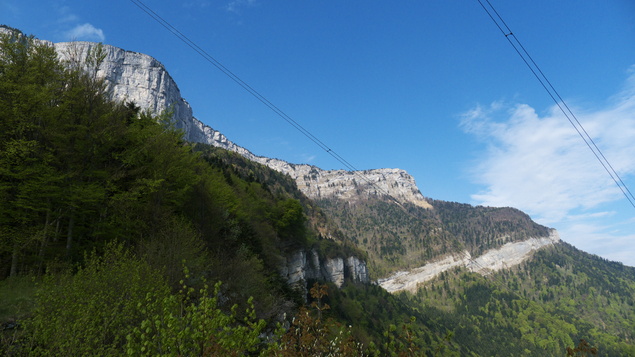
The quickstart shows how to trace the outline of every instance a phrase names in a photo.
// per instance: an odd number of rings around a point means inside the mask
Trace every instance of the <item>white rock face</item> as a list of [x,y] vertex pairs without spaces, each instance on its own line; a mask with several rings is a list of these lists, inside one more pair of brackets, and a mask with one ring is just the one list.
[[[106,57],[97,69],[97,77],[105,79],[114,99],[121,101],[132,101],[142,109],[158,114],[170,107],[173,112],[176,127],[185,131],[185,140],[209,144],[236,152],[250,160],[260,163],[280,172],[288,174],[294,179],[302,192],[312,199],[332,197],[352,200],[388,194],[401,203],[408,202],[428,209],[431,205],[424,199],[412,176],[400,169],[381,169],[353,172],[341,170],[326,171],[310,165],[296,165],[280,160],[256,156],[248,150],[233,143],[222,134],[193,117],[192,108],[181,96],[178,86],[160,62],[148,55],[124,50],[110,45],[102,45]],[[70,42],[53,44],[47,41],[40,41],[55,47],[61,59],[80,61],[86,59],[89,51],[95,51],[97,44],[90,42]],[[6,33],[10,31],[0,27],[0,32]]]
[[490,250],[476,258],[472,258],[469,252],[466,251],[447,256],[439,260],[411,270],[398,272],[387,278],[378,280],[378,284],[388,291],[392,293],[404,290],[416,292],[418,285],[433,279],[441,273],[455,267],[462,266],[467,268],[471,271],[485,275],[497,271],[517,265],[531,257],[532,253],[546,246],[553,245],[559,242],[560,238],[556,230],[552,230],[549,236],[543,237],[531,238],[525,241],[508,243],[499,248]]
[[[144,54],[128,51],[109,45],[103,45],[103,50],[106,57],[97,69],[97,77],[105,79],[112,97],[116,100],[125,102],[132,101],[142,109],[158,114],[169,108],[173,111],[173,115],[176,127],[185,131],[187,141],[199,141],[206,136],[194,119],[190,105],[181,97],[179,88],[161,63],[152,57]],[[61,60],[70,61],[81,61],[87,58],[89,51],[95,52],[97,44],[90,42],[65,42],[53,44]]]
[[381,196],[388,194],[401,203],[411,203],[424,208],[432,207],[425,199],[416,185],[414,178],[404,170],[398,169],[379,169],[360,171],[330,170],[323,170],[311,165],[293,165],[280,160],[255,158],[255,161],[262,163],[278,171],[289,174],[296,182],[300,190],[309,197],[314,199],[334,197],[350,201],[358,199]]
[[362,260],[354,256],[351,256],[347,258],[345,266],[346,270],[344,275],[354,281],[367,283],[369,281],[368,270],[365,262]]
[[324,259],[319,256],[316,250],[307,251],[303,250],[297,250],[286,257],[280,269],[281,274],[288,284],[303,289],[305,292],[307,288],[306,283],[309,279],[326,281],[334,283],[336,286],[341,287],[345,281],[351,281],[363,283],[369,283],[369,278],[367,266],[365,262],[357,257],[351,256],[347,258],[340,257],[328,258]]
[[335,284],[336,286],[341,287],[344,282],[344,259],[340,257],[328,259],[323,263],[323,273],[324,277]]

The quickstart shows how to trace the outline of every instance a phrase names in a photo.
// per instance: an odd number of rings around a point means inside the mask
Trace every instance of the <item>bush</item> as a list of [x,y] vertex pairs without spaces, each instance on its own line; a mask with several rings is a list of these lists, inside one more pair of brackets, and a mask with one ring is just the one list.
[[195,290],[184,285],[178,295],[172,295],[160,300],[148,299],[147,303],[138,305],[146,319],[128,335],[127,354],[131,356],[239,356],[255,351],[261,341],[259,336],[265,326],[264,320],[256,320],[251,297],[248,302],[251,307],[246,310],[246,315],[242,320],[238,318],[237,304],[233,306],[230,313],[225,313],[219,308],[218,299],[221,283],[217,283],[214,288],[214,293],[210,296],[207,285],[197,292],[201,295],[198,299],[194,297]]
[[56,276],[48,276],[38,287],[36,294],[36,305],[32,318],[25,322],[25,327],[28,337],[27,345],[35,355],[120,355],[126,342],[126,336],[134,326],[138,326],[145,317],[139,307],[150,299],[159,299],[169,296],[169,288],[161,276],[145,262],[137,259],[120,244],[113,243],[107,245],[104,255],[99,256],[94,252],[86,258],[86,265],[78,270],[74,275],[69,272]]

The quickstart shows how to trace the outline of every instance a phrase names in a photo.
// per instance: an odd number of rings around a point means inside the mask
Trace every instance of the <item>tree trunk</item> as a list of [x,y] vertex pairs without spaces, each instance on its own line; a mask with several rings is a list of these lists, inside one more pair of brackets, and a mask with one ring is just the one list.
[[10,274],[9,276],[12,277],[17,275],[17,268],[19,257],[19,246],[17,242],[14,245],[12,255]]
[[43,273],[42,269],[44,262],[44,255],[47,244],[48,246],[49,227],[51,215],[51,213],[50,209],[48,210],[47,210],[45,222],[43,230],[43,235],[38,256],[39,260],[38,273],[41,274]]
[[62,220],[62,214],[61,209],[58,209],[57,211],[56,226],[55,231],[53,237],[53,242],[57,244],[58,238],[60,235],[60,224]]
[[67,237],[66,252],[67,257],[69,257],[71,251],[73,239],[74,218],[74,213],[71,213],[69,220]]

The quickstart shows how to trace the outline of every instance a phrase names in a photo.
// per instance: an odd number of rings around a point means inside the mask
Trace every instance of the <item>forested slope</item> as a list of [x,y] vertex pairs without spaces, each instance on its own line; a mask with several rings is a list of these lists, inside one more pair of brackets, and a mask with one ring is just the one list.
[[455,342],[479,355],[533,356],[538,355],[561,355],[567,346],[577,345],[580,339],[587,340],[605,356],[632,356],[635,352],[635,269],[585,253],[565,243],[560,243],[551,248],[541,250],[530,260],[510,270],[505,270],[487,277],[461,270],[445,273],[435,281],[419,289],[416,294],[402,294],[403,298],[425,313],[436,314],[440,325],[454,331]]
[[[280,277],[278,263],[292,249],[311,248],[324,255],[363,254],[353,246],[340,244],[341,235],[318,208],[299,192],[292,179],[227,151],[186,143],[170,123],[170,112],[158,116],[140,111],[136,104],[111,102],[104,83],[96,78],[94,69],[103,57],[98,46],[81,67],[59,62],[53,48],[17,33],[0,37],[0,253],[0,355],[219,355],[250,353],[293,356],[302,350],[359,354],[363,351],[381,356],[401,347],[385,344],[385,335],[376,332],[373,346],[356,343],[349,328],[325,317],[341,318],[320,302],[327,295],[326,285],[317,285],[304,308],[306,297],[291,289]],[[389,320],[372,327],[377,331],[388,329]],[[295,338],[304,330],[302,339]]]
[[564,244],[540,252],[518,267],[485,277],[460,270],[448,272],[416,293],[389,294],[378,286],[347,283],[340,289],[331,284],[313,284],[308,297],[289,287],[279,274],[279,262],[288,252],[298,248],[315,249],[325,256],[354,254],[374,261],[376,273],[404,267],[456,249],[477,251],[543,233],[544,229],[517,210],[432,201],[434,209],[407,207],[408,212],[381,200],[350,205],[340,201],[314,202],[304,197],[289,177],[220,149],[186,143],[170,123],[170,112],[159,115],[143,112],[133,103],[114,103],[93,70],[102,57],[98,46],[81,67],[59,62],[53,49],[20,35],[0,38],[0,301],[0,355],[239,355],[294,356],[302,355],[507,356],[563,355],[583,337],[603,355],[633,356],[635,269],[594,257]]
[[475,257],[490,249],[499,247],[506,243],[521,241],[534,237],[549,237],[549,229],[534,222],[524,213],[511,207],[486,207],[429,199],[432,208],[424,208],[410,204],[396,205],[392,199],[378,197],[352,202],[336,198],[316,200],[327,216],[340,227],[345,237],[368,253],[370,270],[377,277],[384,277],[395,271],[418,267],[433,259],[445,254],[468,251]]

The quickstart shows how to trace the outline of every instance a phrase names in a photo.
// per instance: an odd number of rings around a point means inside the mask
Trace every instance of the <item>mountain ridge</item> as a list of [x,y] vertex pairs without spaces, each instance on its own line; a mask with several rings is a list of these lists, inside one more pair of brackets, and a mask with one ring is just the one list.
[[54,47],[60,58],[68,62],[80,62],[92,52],[102,49],[104,57],[94,69],[96,77],[104,79],[108,90],[113,99],[123,102],[133,102],[142,109],[155,113],[170,111],[175,127],[182,130],[187,141],[207,144],[234,152],[252,161],[259,163],[290,176],[296,183],[301,192],[311,199],[318,200],[332,199],[341,200],[351,203],[387,198],[400,204],[411,204],[420,209],[427,210],[434,210],[433,201],[424,197],[417,186],[414,178],[404,170],[393,168],[374,169],[361,171],[327,170],[308,164],[293,164],[280,159],[258,156],[247,149],[234,143],[223,134],[194,117],[192,108],[181,95],[179,87],[161,62],[150,56],[142,53],[124,50],[118,47],[90,42],[66,42],[56,43],[38,40]]
[[[260,163],[280,172],[290,175],[298,184],[299,189],[310,198],[321,198],[331,196],[338,196],[348,199],[358,196],[383,195],[388,194],[402,203],[409,202],[426,209],[431,207],[416,185],[414,178],[404,170],[387,168],[360,171],[326,170],[307,164],[294,164],[278,159],[259,156],[229,140],[225,135],[194,117],[192,108],[186,100],[181,96],[180,89],[163,64],[151,56],[103,44],[102,47],[106,55],[103,61],[96,70],[97,77],[104,79],[113,98],[123,102],[132,101],[143,110],[149,110],[153,113],[160,113],[167,110],[172,112],[175,126],[184,131],[184,137],[187,141],[207,144],[235,152],[252,161]],[[55,47],[62,60],[74,60],[87,57],[89,53],[97,48],[97,43],[83,41],[55,43],[39,40]]]
[[[412,178],[400,169],[367,171],[376,181],[404,194],[401,204],[351,173],[342,172],[344,185],[309,165],[284,164],[303,174],[298,180],[237,153],[208,145],[185,142],[182,135],[166,122],[169,115],[144,112],[126,99],[142,94],[166,102],[169,92],[176,93],[160,63],[134,53],[115,54],[110,73],[129,86],[127,94],[116,102],[108,98],[90,60],[69,69],[57,60],[57,53],[47,46],[29,52],[32,42],[2,37],[0,44],[11,56],[2,59],[2,107],[13,109],[0,111],[1,136],[2,224],[0,251],[1,273],[0,296],[23,297],[47,308],[20,310],[18,305],[0,298],[0,314],[11,304],[1,321],[0,342],[1,351],[30,351],[33,345],[44,353],[64,346],[93,351],[106,347],[125,354],[126,335],[145,326],[145,314],[157,322],[154,310],[138,309],[149,304],[147,292],[163,284],[155,302],[179,301],[186,284],[207,297],[207,282],[217,281],[215,294],[228,309],[235,301],[238,311],[258,311],[262,325],[285,324],[289,336],[310,323],[304,317],[333,318],[349,329],[334,331],[322,344],[331,345],[349,332],[368,355],[391,355],[415,349],[430,356],[443,349],[450,355],[561,355],[583,337],[599,348],[603,355],[633,356],[635,269],[582,252],[557,239],[557,232],[533,222],[529,216],[511,207],[485,207],[423,198],[431,207],[407,201],[408,195],[420,194]],[[406,289],[392,295],[380,285],[363,282],[392,274],[402,278],[410,274],[415,278],[401,283]],[[14,282],[35,285],[29,274],[46,275],[45,284],[33,293],[16,291]],[[5,331],[6,324],[27,317],[32,310],[37,324],[24,323],[24,330]],[[76,45],[65,48],[72,62],[89,53]],[[435,267],[440,268],[422,285],[415,275]],[[313,201],[297,187],[303,185],[319,193]],[[103,316],[114,317],[120,325],[104,328]],[[88,56],[89,60],[100,59],[99,46]],[[107,268],[125,260],[124,270]],[[129,303],[129,312],[119,310],[122,300]],[[162,311],[184,312],[175,304]],[[105,341],[92,333],[109,333]],[[314,314],[304,312],[311,306],[319,308]],[[194,119],[187,125],[205,127]],[[130,321],[130,310],[141,315]],[[216,139],[232,143],[219,133]]]
[[424,266],[407,271],[400,271],[384,279],[380,279],[376,282],[389,292],[393,293],[406,290],[415,293],[419,285],[431,280],[441,273],[457,267],[465,267],[468,271],[486,275],[518,265],[530,258],[534,252],[545,247],[560,243],[560,236],[553,229],[549,237],[537,237],[518,242],[510,242],[498,248],[488,250],[474,259],[468,250],[438,258]]
[[176,128],[183,130],[185,139],[191,142],[203,143],[234,152],[254,162],[262,164],[279,172],[289,175],[296,183],[301,192],[313,200],[335,199],[351,203],[386,199],[401,204],[411,204],[423,210],[434,210],[433,200],[426,199],[417,186],[414,178],[404,170],[395,168],[374,169],[361,171],[327,170],[308,164],[293,164],[280,159],[259,156],[228,139],[225,135],[194,117],[192,109],[187,101],[183,99],[178,86],[161,62],[148,55],[119,48],[109,45],[102,45],[90,42],[72,42],[48,43],[55,47],[61,59],[67,61],[86,57],[100,45],[105,54],[103,60],[95,70],[96,76],[105,80],[111,95],[115,100],[125,102],[132,101],[142,109],[156,113],[171,111]]

